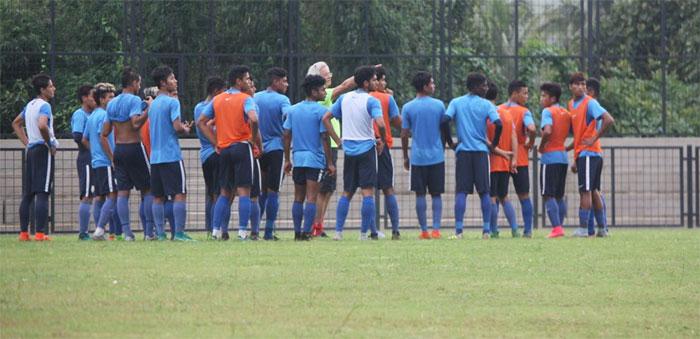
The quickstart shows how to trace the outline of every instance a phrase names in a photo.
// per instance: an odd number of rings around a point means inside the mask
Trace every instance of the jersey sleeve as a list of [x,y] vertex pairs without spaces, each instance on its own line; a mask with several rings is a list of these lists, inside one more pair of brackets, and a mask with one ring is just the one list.
[[389,117],[390,119],[399,116],[399,109],[397,104],[393,96],[390,96],[389,99]]
[[291,107],[291,103],[288,97],[287,97],[283,95],[282,98],[283,96],[281,103],[281,113],[283,117],[287,115]]
[[411,129],[411,125],[410,106],[404,105],[402,109],[402,129]]
[[174,99],[171,101],[170,118],[171,122],[173,122],[181,117],[181,106],[179,101],[180,100],[172,98]]
[[84,125],[82,133],[83,135],[83,139],[90,141],[89,132],[89,123],[86,122]]
[[327,110],[326,110],[324,106],[323,108],[320,104],[318,110],[318,118],[320,123],[319,132],[319,133],[323,133],[327,132],[325,125],[322,120]]
[[71,132],[74,133],[83,133],[83,132],[85,125],[85,119],[84,115],[79,114],[82,112],[79,110],[75,112],[74,112],[71,118]]
[[286,114],[286,118],[284,121],[283,125],[283,129],[287,130],[291,130],[292,126],[292,115],[290,110],[288,110]]
[[606,111],[599,103],[596,99],[592,99],[588,101],[587,112],[588,117],[596,120],[601,118],[602,116]]
[[139,115],[143,113],[142,104],[143,102],[139,97],[135,96],[130,96],[129,108],[128,112],[130,113],[128,115],[130,119],[133,116]]
[[456,114],[456,103],[454,98],[448,105],[445,114],[449,119],[454,119]]
[[542,111],[541,118],[541,122],[540,127],[542,130],[545,126],[550,125],[550,126],[553,125],[553,121],[551,113],[549,109],[547,108],[546,108]]
[[531,125],[533,125],[535,124],[532,113],[528,110],[526,110],[526,111],[523,118],[523,123],[525,128],[526,128]]
[[494,123],[497,121],[500,121],[500,116],[498,115],[496,106],[490,103],[491,102],[486,102],[484,107],[488,110],[487,119]]
[[257,113],[258,109],[258,108],[253,98],[251,97],[247,97],[244,103],[244,110],[246,114],[246,117],[249,112],[254,111]]
[[336,102],[332,104],[331,109],[332,116],[338,119],[342,119],[342,111],[341,106],[344,96],[345,95],[341,95],[336,101]]
[[206,103],[202,109],[202,110],[201,114],[205,116],[209,119],[213,119],[215,115],[214,113],[213,104],[214,100],[209,101],[211,102]]
[[367,109],[370,114],[372,118],[378,119],[383,118],[383,115],[381,107],[379,100],[373,97],[370,97],[367,102]]
[[51,117],[52,113],[51,111],[51,107],[49,103],[45,103],[40,107],[39,112],[40,115],[44,115],[48,117]]

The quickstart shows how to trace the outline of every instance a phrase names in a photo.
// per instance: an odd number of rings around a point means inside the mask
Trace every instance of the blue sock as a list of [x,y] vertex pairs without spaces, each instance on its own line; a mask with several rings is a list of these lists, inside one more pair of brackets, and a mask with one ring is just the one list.
[[206,196],[205,201],[205,229],[209,232],[211,232],[211,221],[212,213],[213,203],[209,196]]
[[111,229],[110,233],[113,233],[118,236],[121,236],[123,233],[122,225],[117,212],[116,211],[116,201],[115,201],[112,214],[112,217],[110,221],[110,229]]
[[174,218],[175,232],[180,234],[184,232],[186,223],[186,201],[175,201],[173,204],[173,214]]
[[441,196],[437,195],[433,195],[432,198],[432,212],[433,226],[433,230],[438,230],[441,228],[442,210],[442,201]]
[[[605,213],[604,209],[599,209],[601,210],[594,210],[594,213],[595,219],[599,228],[602,228],[607,229],[607,222]],[[590,231],[589,229],[589,234],[591,234]]]
[[171,238],[175,235],[176,231],[174,212],[174,205],[172,200],[166,200],[164,203],[164,214],[165,220],[169,223],[170,227]]
[[90,203],[83,201],[82,200],[79,206],[79,232],[82,234],[87,234],[89,225],[90,213]]
[[607,210],[606,201],[603,195],[601,193],[602,210],[603,216],[605,223],[604,229],[605,227],[606,231],[608,227],[607,220]]
[[158,203],[154,201],[152,204],[152,210],[156,232],[157,236],[165,236],[164,228],[165,218],[164,203]]
[[418,219],[419,224],[421,231],[427,231],[427,219],[426,212],[427,206],[426,199],[425,195],[419,195],[421,196],[416,196],[416,203],[415,207]]
[[116,208],[117,212],[124,234],[127,236],[134,237],[130,227],[129,202],[129,197],[119,196],[117,199],[117,204]]
[[498,201],[491,203],[491,207],[490,228],[490,233],[494,234],[499,232],[498,231],[498,225],[497,221],[498,217],[499,207]]
[[100,211],[99,221],[98,222],[98,227],[102,228],[104,229],[108,222],[110,222],[114,209],[115,202],[114,200],[116,199],[111,199],[107,198],[102,207]]
[[142,199],[139,205],[139,217],[142,228],[143,228],[144,236],[147,236],[151,234],[149,230],[145,221],[146,219],[144,209],[144,204]]
[[463,219],[466,208],[466,193],[462,192],[455,193],[455,222],[456,234],[459,234],[463,233]]
[[533,207],[532,202],[530,198],[525,198],[527,199],[520,200],[521,206],[521,212],[523,217],[524,223],[524,234],[531,234],[532,230],[533,216]]
[[155,235],[155,226],[152,206],[154,197],[151,193],[149,193],[144,195],[141,203],[143,207],[145,223],[144,221],[144,230],[149,230],[148,235]]
[[559,212],[559,220],[561,225],[563,226],[567,213],[567,205],[565,200],[563,199],[562,199],[557,200],[557,201]]
[[36,193],[35,208],[36,232],[47,232],[48,214],[49,205],[48,202],[48,193]]
[[304,232],[311,232],[311,229],[316,212],[316,204],[307,202],[305,206],[304,213],[303,212],[304,222]]
[[[212,225],[213,229],[217,230],[228,231],[227,221],[226,220],[226,214],[228,209],[230,213],[230,204],[228,199],[224,195],[220,195],[217,199],[216,204],[215,202],[214,209],[212,219]],[[225,226],[224,221],[226,224]]]
[[251,209],[251,201],[249,196],[239,196],[239,230],[247,230],[248,222],[250,217]]
[[251,227],[251,231],[255,233],[259,233],[260,219],[261,216],[260,211],[260,206],[258,202],[256,201],[251,201],[251,208],[250,217]]
[[591,209],[588,218],[588,222],[587,226],[588,234],[590,235],[594,235],[595,233],[595,218],[594,211],[595,210]]
[[591,214],[591,210],[590,209],[586,209],[580,208],[579,211],[579,226],[583,228],[587,228],[589,219]]
[[266,207],[264,208],[266,215],[266,221],[265,228],[266,232],[270,232],[270,237],[274,229],[274,226],[276,219],[279,207],[279,196],[277,192],[268,192],[266,200]]
[[[518,227],[516,217],[516,213],[512,204],[512,203],[508,200],[503,203],[504,213],[512,231],[517,231]],[[524,233],[527,234],[531,234],[529,233]],[[531,228],[530,231],[531,233]]]
[[392,232],[398,232],[399,228],[399,209],[395,194],[389,195],[385,196],[385,203],[386,209],[389,215],[390,221],[391,219]]
[[344,224],[348,214],[349,209],[350,201],[344,194],[338,201],[336,213],[336,232],[343,232]]
[[362,219],[361,226],[361,233],[367,233],[371,226],[371,219],[375,218],[374,212],[375,213],[374,196],[367,196],[362,198],[361,215]]
[[102,201],[95,199],[93,205],[93,219],[94,217],[95,226],[99,225],[99,220],[101,216],[101,211],[103,206],[105,202],[104,200]]
[[545,202],[545,209],[551,223],[552,227],[562,226],[561,219],[558,217],[560,216],[559,205],[555,199],[551,198],[547,198]]
[[486,193],[487,194],[480,194],[480,198],[482,214],[483,232],[490,232],[491,202],[490,195]]
[[258,202],[260,214],[260,217],[261,219],[266,210],[266,206],[268,195],[268,193],[264,191],[262,192],[261,192],[258,198]]
[[304,214],[303,207],[303,203],[298,201],[294,201],[292,205],[292,214],[293,220],[294,232],[297,233],[301,232],[302,225],[302,221]]

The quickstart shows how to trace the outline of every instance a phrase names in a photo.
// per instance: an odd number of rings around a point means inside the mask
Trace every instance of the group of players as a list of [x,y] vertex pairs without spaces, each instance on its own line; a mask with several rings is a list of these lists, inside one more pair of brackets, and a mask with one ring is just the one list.
[[[530,89],[525,83],[515,80],[508,87],[508,101],[496,107],[497,87],[479,72],[467,75],[466,83],[469,93],[451,100],[448,106],[434,97],[435,83],[430,72],[417,72],[411,81],[417,95],[400,109],[387,86],[386,73],[381,65],[357,67],[353,75],[332,89],[332,74],[326,62],[311,64],[301,87],[306,98],[293,106],[285,94],[289,85],[285,69],[274,67],[267,71],[267,89],[257,92],[248,66],[233,66],[226,81],[216,76],[207,80],[207,98],[195,106],[193,122],[183,122],[174,71],[166,66],[157,67],[151,74],[155,87],[144,89],[145,100],[140,97],[141,76],[129,66],[122,71],[120,94],[109,82],[82,86],[77,90],[81,106],[71,117],[73,137],[79,148],[76,164],[80,183],[79,240],[106,240],[108,223],[110,237],[123,233],[123,240],[135,241],[129,215],[129,196],[133,187],[141,193],[139,212],[145,240],[166,240],[165,221],[169,220],[172,241],[193,241],[186,233],[186,176],[178,135],[189,134],[194,124],[201,145],[200,159],[206,187],[205,225],[212,239],[228,240],[232,201],[238,196],[239,240],[277,240],[274,230],[279,206],[279,191],[285,176],[291,175],[294,185],[293,217],[295,241],[326,236],[323,223],[329,201],[336,187],[336,163],[339,148],[344,152],[342,195],[337,202],[334,240],[342,240],[350,203],[358,187],[362,195],[360,240],[382,238],[375,222],[374,189],[382,189],[392,228],[391,239],[400,240],[399,209],[393,185],[392,137],[390,125],[401,130],[403,167],[410,172],[410,188],[416,195],[415,210],[419,221],[421,239],[441,238],[442,195],[445,191],[445,145],[456,152],[455,238],[462,238],[467,195],[476,191],[480,197],[483,223],[482,238],[499,237],[497,222],[498,210],[502,206],[514,237],[532,237],[533,208],[529,195],[528,151],[534,146],[537,130],[531,113],[526,106]],[[540,170],[541,192],[552,228],[549,238],[564,236],[563,221],[567,210],[564,198],[569,150],[574,150],[573,172],[578,174],[580,195],[579,226],[573,236],[608,236],[604,200],[599,190],[603,159],[599,139],[615,121],[596,99],[600,83],[575,72],[568,83],[572,98],[566,108],[560,106],[561,86],[549,82],[540,86],[541,121]],[[13,129],[27,149],[23,197],[20,206],[20,241],[30,241],[28,229],[31,202],[35,204],[36,230],[35,240],[48,240],[45,232],[56,148],[50,102],[56,90],[50,77],[41,73],[31,80],[37,95],[14,120]],[[521,206],[524,228],[521,236],[507,193],[511,177]],[[432,232],[428,232],[426,213],[428,192],[432,202]],[[88,230],[91,208],[96,228],[90,237]],[[265,217],[264,233],[260,236],[260,220]],[[451,125],[455,126],[457,141],[452,141]],[[565,141],[572,132],[574,141],[566,146]]]

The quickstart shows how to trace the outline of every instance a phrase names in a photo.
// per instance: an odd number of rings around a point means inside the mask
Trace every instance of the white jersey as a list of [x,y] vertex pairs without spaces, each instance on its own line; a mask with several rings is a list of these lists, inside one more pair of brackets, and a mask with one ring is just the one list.
[[44,144],[45,142],[39,129],[39,119],[40,115],[44,115],[48,117],[48,121],[49,133],[51,144],[57,147],[58,143],[55,137],[53,126],[54,121],[50,104],[41,98],[35,98],[27,104],[21,114],[25,122],[28,140],[28,148],[40,144]]
[[347,93],[344,97],[341,103],[342,115],[342,139],[359,141],[366,140],[375,140],[373,124],[373,119],[367,107],[368,101],[371,97],[368,92],[357,90]]

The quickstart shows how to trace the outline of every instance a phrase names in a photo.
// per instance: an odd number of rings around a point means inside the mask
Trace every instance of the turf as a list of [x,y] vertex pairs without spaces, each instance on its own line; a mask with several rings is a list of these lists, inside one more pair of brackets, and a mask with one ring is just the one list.
[[14,236],[0,236],[0,337],[324,337],[501,337],[696,337],[700,335],[700,230],[615,230],[611,239],[545,239],[543,230],[533,239],[509,239],[480,240],[473,230],[465,240],[416,240],[417,233],[406,233],[402,241],[359,242],[355,232],[347,232],[344,242],[317,240],[307,243],[292,242],[287,233],[282,242],[222,242],[172,243],[78,242],[75,235],[55,237],[51,243],[19,243]]

